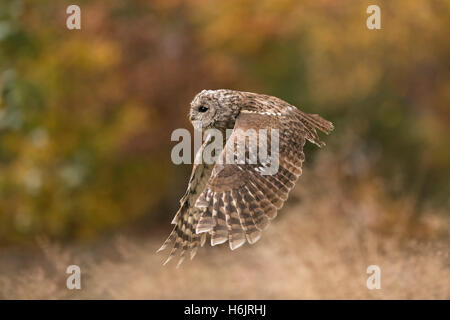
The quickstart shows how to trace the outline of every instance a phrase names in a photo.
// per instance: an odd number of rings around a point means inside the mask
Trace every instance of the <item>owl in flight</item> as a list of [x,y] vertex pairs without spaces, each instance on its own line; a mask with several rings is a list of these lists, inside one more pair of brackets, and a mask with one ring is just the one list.
[[[238,248],[247,241],[252,244],[259,240],[262,232],[276,216],[302,172],[302,164],[305,158],[302,150],[306,140],[321,147],[326,144],[319,139],[316,129],[328,134],[333,128],[333,124],[317,115],[305,113],[281,99],[267,95],[222,89],[218,90],[203,90],[192,100],[189,117],[195,127],[201,125],[202,129],[217,129],[224,133],[224,146],[222,152],[217,155],[217,159],[224,158],[227,151],[236,152],[236,141],[245,130],[253,129],[260,140],[260,129],[270,131],[277,128],[278,136],[278,149],[273,151],[278,155],[278,170],[272,174],[262,174],[262,168],[267,165],[262,158],[253,163],[217,161],[210,164],[204,163],[194,163],[186,192],[180,201],[180,208],[171,222],[175,225],[167,240],[158,251],[171,247],[170,254],[164,265],[179,252],[179,266],[189,251],[191,260],[195,255],[199,246],[203,246],[209,233],[212,246],[228,241],[231,250]],[[244,153],[246,159],[255,151],[246,140],[244,146],[240,151]],[[207,137],[195,158],[201,157],[205,148],[211,142]],[[233,133],[227,138],[224,132],[231,129]],[[268,140],[267,145],[273,145]]]

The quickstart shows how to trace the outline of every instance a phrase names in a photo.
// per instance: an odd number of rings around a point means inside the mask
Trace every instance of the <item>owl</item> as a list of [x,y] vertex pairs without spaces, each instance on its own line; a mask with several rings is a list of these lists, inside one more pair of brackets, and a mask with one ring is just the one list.
[[[180,207],[172,221],[174,228],[167,239],[158,251],[171,248],[170,252],[165,264],[178,254],[179,258],[177,266],[181,265],[188,252],[191,259],[195,256],[197,249],[205,244],[208,234],[213,247],[228,241],[231,250],[237,249],[246,242],[253,244],[260,239],[262,232],[277,215],[302,172],[302,164],[305,158],[303,150],[306,140],[321,147],[326,144],[319,139],[317,129],[327,134],[333,130],[333,124],[317,115],[305,113],[281,99],[267,95],[223,89],[218,90],[204,90],[195,96],[189,109],[189,118],[196,129],[216,129],[222,132],[231,131],[230,135],[223,134],[224,148],[213,163],[194,163],[186,192],[180,201]],[[268,165],[259,159],[254,163],[216,161],[224,158],[226,152],[237,152],[237,141],[240,135],[251,129],[255,130],[258,140],[261,129],[278,132],[277,158],[278,162],[277,171],[272,174],[263,174],[261,169]],[[253,151],[247,141],[239,151],[245,154],[245,160]],[[196,158],[201,156],[210,141],[207,137],[197,152]]]

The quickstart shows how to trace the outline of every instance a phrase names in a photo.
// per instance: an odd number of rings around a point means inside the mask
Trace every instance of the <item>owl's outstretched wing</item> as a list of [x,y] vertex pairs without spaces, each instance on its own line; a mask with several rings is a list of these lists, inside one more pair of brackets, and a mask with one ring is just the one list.
[[[302,171],[302,164],[304,160],[303,148],[306,139],[320,146],[325,144],[319,140],[316,128],[328,134],[333,128],[332,124],[317,115],[306,114],[291,106],[282,100],[271,97],[262,97],[265,107],[264,111],[250,108],[242,110],[236,121],[233,131],[227,142],[223,151],[219,158],[225,159],[227,152],[234,152],[237,148],[237,140],[250,129],[254,129],[252,134],[257,136],[258,140],[262,138],[259,133],[261,129],[267,129],[267,148],[269,154],[275,150],[271,150],[271,131],[278,128],[279,140],[278,155],[279,165],[278,170],[272,175],[262,174],[268,166],[267,162],[258,158],[256,164],[228,164],[224,161],[215,164],[210,178],[205,188],[196,201],[195,206],[203,209],[196,228],[196,234],[210,233],[212,246],[229,241],[229,246],[233,250],[241,246],[247,241],[252,244],[260,238],[262,230],[266,228],[271,220],[276,217],[278,211],[287,199],[290,191],[294,186]],[[250,154],[256,151],[246,142],[244,151],[247,160]]]
[[[203,246],[206,239],[206,234],[197,234],[195,229],[203,210],[194,206],[195,202],[200,194],[204,189],[206,184],[210,177],[213,166],[214,164],[194,163],[187,189],[184,195],[180,200],[180,207],[171,223],[175,225],[169,236],[158,251],[161,251],[172,245],[172,249],[167,259],[164,264],[167,264],[175,255],[180,248],[181,251],[178,265],[180,265],[184,259],[187,250],[190,250],[190,258],[192,259],[195,255],[199,246]],[[208,138],[197,152],[196,158],[202,157],[203,151],[205,147],[210,142]]]

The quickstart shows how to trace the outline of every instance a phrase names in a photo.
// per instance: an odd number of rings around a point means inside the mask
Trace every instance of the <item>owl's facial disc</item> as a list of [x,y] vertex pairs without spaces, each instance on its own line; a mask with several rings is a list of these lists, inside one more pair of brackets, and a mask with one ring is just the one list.
[[189,114],[189,118],[196,130],[203,129],[213,128],[215,122],[214,118],[216,114],[218,106],[216,101],[209,96],[198,94],[194,99],[191,104],[191,106]]
[[243,97],[242,93],[236,91],[225,89],[220,89],[216,90],[204,90],[198,94],[196,96],[191,103],[189,117],[194,127],[205,129],[215,128],[221,130],[232,129],[234,126],[236,118],[239,114]]

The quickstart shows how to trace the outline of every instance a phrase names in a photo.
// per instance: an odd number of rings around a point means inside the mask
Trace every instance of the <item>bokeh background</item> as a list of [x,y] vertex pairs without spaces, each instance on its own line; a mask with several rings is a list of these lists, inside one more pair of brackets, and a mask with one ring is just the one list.
[[[66,9],[73,1],[1,0],[0,5],[0,298],[215,298],[450,298],[450,269],[449,256],[450,196],[450,0],[389,1],[199,0],[164,0],[132,1],[114,0],[76,1],[81,8],[81,30],[66,29]],[[318,113],[336,125],[323,150],[307,145],[304,174],[283,211],[258,243],[232,252],[224,246],[200,249],[196,258],[176,270],[173,265],[161,267],[166,254],[154,254],[171,229],[169,224],[184,191],[191,168],[187,165],[176,166],[170,161],[171,133],[175,128],[191,128],[186,116],[191,99],[202,89],[228,88],[278,96],[307,112]],[[71,292],[65,288],[65,267],[77,263],[83,271],[83,290]],[[370,291],[365,287],[366,269],[369,264],[379,264],[383,272],[382,289]],[[381,30],[368,30],[366,8],[373,3],[381,6]]]

